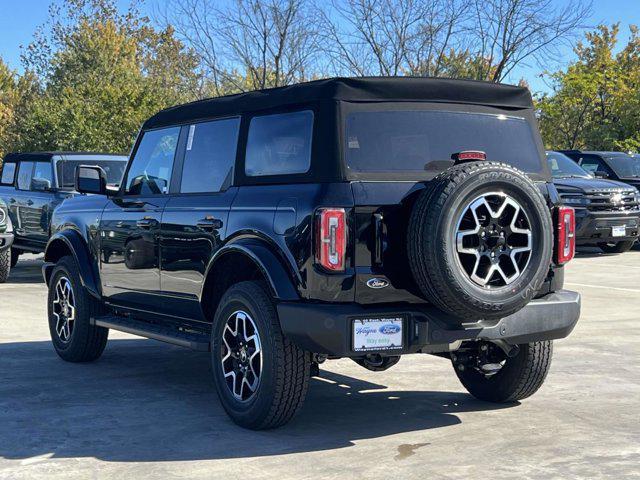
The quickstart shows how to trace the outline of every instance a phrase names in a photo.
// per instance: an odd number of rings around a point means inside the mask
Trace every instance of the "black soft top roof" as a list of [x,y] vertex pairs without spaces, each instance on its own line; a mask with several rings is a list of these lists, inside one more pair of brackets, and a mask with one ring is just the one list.
[[516,109],[532,108],[532,101],[529,89],[522,87],[479,81],[416,77],[363,77],[359,78],[334,78],[314,81],[283,87],[262,90],[202,100],[169,108],[161,111],[146,121],[142,128],[147,129],[183,123],[215,116],[233,115],[246,112],[256,111],[290,105],[314,103],[325,100],[362,102],[389,101],[419,101],[483,105]]
[[4,158],[4,162],[11,161],[50,161],[53,157],[58,156],[70,157],[75,156],[103,156],[107,157],[124,156],[119,154],[80,151],[81,152],[63,151],[41,151],[37,152],[18,152],[8,153]]

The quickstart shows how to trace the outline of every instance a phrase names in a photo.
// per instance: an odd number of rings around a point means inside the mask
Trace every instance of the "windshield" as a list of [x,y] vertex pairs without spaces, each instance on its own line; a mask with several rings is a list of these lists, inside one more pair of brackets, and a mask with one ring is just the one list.
[[607,157],[607,161],[612,169],[614,170],[619,177],[623,178],[640,177],[640,159],[629,155],[618,155]]
[[557,152],[547,152],[546,155],[550,169],[554,178],[592,178],[592,176],[585,170],[564,154]]
[[345,147],[347,167],[354,172],[377,172],[381,173],[408,172],[424,172],[430,170],[442,170],[443,164],[452,161],[452,155],[467,150],[479,150],[485,152],[488,160],[508,163],[527,172],[540,172],[542,164],[531,126],[524,118],[493,114],[447,111],[421,110],[383,110],[379,111],[363,111],[350,113],[346,119]]
[[75,171],[77,166],[82,165],[100,166],[106,173],[108,185],[119,186],[126,166],[126,161],[108,160],[61,160],[57,162],[58,184],[59,188],[74,188],[75,184]]

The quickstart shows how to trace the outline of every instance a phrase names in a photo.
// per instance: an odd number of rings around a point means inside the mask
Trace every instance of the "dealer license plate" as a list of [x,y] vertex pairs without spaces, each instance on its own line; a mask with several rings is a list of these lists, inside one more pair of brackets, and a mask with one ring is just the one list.
[[403,345],[403,321],[402,317],[389,317],[387,318],[359,319],[353,319],[353,350],[357,352],[373,350],[389,350],[402,349]]
[[612,229],[612,236],[615,237],[622,237],[626,235],[626,227],[624,226],[613,226]]

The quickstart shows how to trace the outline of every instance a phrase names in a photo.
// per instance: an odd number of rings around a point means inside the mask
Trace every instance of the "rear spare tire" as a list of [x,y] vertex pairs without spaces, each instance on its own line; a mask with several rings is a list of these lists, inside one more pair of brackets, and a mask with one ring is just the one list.
[[418,286],[425,298],[440,309],[456,317],[458,321],[501,318],[519,310],[527,304],[541,287],[548,273],[553,249],[553,235],[551,215],[544,198],[534,183],[522,172],[508,165],[494,162],[472,162],[454,166],[441,174],[429,183],[414,205],[408,228],[408,253],[411,270]]

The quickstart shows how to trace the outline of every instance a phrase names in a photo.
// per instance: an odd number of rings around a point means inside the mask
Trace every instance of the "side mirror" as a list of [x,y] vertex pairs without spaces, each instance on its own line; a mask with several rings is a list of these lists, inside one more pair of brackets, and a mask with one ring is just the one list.
[[51,189],[51,181],[47,179],[39,178],[33,178],[31,182],[31,189],[34,191],[50,191]]
[[105,195],[107,192],[106,172],[100,166],[91,166],[81,165],[76,168],[75,175],[75,190],[80,193]]
[[598,178],[605,179],[609,178],[609,177],[608,173],[600,171],[596,171],[594,172],[593,172],[595,177]]

